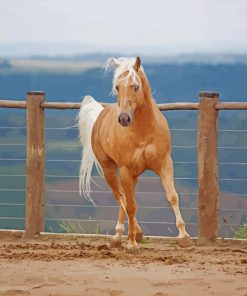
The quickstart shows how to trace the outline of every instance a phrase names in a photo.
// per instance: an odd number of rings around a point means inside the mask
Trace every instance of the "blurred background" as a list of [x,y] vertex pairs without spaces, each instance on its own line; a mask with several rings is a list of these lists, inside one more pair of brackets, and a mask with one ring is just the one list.
[[[112,74],[105,75],[102,66],[108,57],[133,56],[140,55],[152,89],[153,95],[157,103],[179,102],[183,101],[198,102],[198,93],[203,90],[219,92],[221,101],[247,101],[247,2],[243,0],[157,0],[153,1],[127,0],[120,2],[109,0],[102,1],[60,0],[0,0],[0,99],[25,100],[26,92],[30,90],[41,90],[45,92],[47,101],[71,102],[80,102],[83,96],[90,94],[98,101],[113,102],[117,99],[110,95]],[[78,177],[81,150],[75,125],[76,111],[46,110],[46,231],[61,232],[77,232],[112,233],[117,216],[117,207],[109,188],[99,179],[100,187],[94,187],[93,197],[97,207],[91,205],[78,195]],[[247,218],[247,111],[220,111],[219,116],[219,160],[220,194],[220,236],[233,237]],[[8,109],[0,109],[0,228],[24,229],[25,203],[26,110]],[[180,196],[182,211],[191,234],[196,236],[198,227],[197,202],[197,111],[166,111],[165,115],[171,128],[176,184]],[[138,216],[145,234],[174,236],[178,233],[174,224],[175,218],[167,203],[159,181],[151,172],[146,172],[137,187]]]

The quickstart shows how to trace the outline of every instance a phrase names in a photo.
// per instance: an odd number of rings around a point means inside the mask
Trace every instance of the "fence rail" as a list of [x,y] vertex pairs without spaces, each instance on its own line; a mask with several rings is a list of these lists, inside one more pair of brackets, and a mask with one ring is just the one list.
[[[181,103],[175,103],[157,104],[157,105],[161,111],[178,110],[198,110],[199,108],[199,103],[183,102]],[[41,108],[46,109],[80,109],[81,103],[72,103],[68,102],[64,103],[58,102],[42,102],[41,104]],[[215,110],[247,110],[247,102],[218,102],[219,103],[215,104]],[[0,100],[0,107],[3,108],[13,108],[26,109],[27,107],[26,101],[8,100]],[[101,102],[101,103],[104,107],[108,105],[110,105],[110,103],[105,103]],[[38,93],[40,92],[35,92]]]
[[[219,102],[219,93],[205,92],[199,94],[200,99],[198,103],[190,103],[192,102],[160,104],[157,105],[161,111],[178,110],[198,110],[198,128],[189,130],[197,132],[197,146],[177,146],[180,148],[198,148],[198,158],[197,162],[191,162],[198,165],[198,176],[192,179],[198,180],[198,195],[199,237],[205,239],[211,240],[217,237],[219,225],[219,181],[224,179],[219,179],[218,174],[218,166],[233,163],[218,163],[218,149],[247,149],[247,147],[218,147],[218,132],[230,131],[228,130],[218,130],[218,112],[222,110],[247,110],[247,102]],[[19,160],[26,161],[26,175],[21,175],[26,177],[26,206],[25,229],[25,237],[31,238],[44,231],[44,224],[45,220],[44,215],[45,201],[44,197],[45,189],[45,162],[50,161],[67,161],[65,160],[46,160],[45,153],[45,109],[79,109],[81,105],[80,103],[45,102],[45,96],[44,92],[32,91],[27,93],[26,101],[0,100],[0,108],[18,108],[27,110],[27,126],[20,129],[27,129],[27,144],[1,143],[0,145],[27,145],[27,157]],[[236,130],[236,132],[247,132],[247,130]],[[108,103],[102,103],[103,107],[109,105]],[[67,130],[74,127],[66,127]],[[6,129],[12,127],[1,127]],[[245,166],[247,163],[240,163]]]

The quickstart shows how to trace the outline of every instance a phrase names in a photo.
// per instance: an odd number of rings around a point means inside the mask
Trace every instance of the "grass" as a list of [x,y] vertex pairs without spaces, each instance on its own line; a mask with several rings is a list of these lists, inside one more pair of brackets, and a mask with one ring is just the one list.
[[85,233],[84,229],[83,228],[79,222],[77,221],[72,222],[71,220],[71,222],[67,221],[61,221],[63,222],[59,223],[60,228],[67,233]]
[[240,228],[239,230],[234,233],[234,238],[241,239],[247,239],[247,224],[243,224]]
[[[82,226],[78,221],[67,221],[61,220],[63,221],[59,223],[60,228],[66,233],[86,233],[85,229]],[[93,233],[96,234],[100,234],[101,232],[100,225],[101,224],[97,223]]]
[[95,234],[100,234],[100,226],[98,222],[95,229]]
[[142,244],[146,244],[150,243],[150,241],[149,237],[143,237],[140,243]]

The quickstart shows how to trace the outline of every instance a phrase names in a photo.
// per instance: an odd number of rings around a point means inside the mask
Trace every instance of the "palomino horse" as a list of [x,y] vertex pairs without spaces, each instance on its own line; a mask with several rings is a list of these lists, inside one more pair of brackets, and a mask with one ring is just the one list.
[[174,179],[173,162],[171,156],[171,144],[169,127],[166,120],[158,108],[152,96],[150,87],[139,57],[130,59],[124,58],[110,60],[114,66],[113,93],[117,94],[117,103],[104,107],[88,95],[83,99],[78,118],[78,123],[80,131],[80,139],[83,146],[82,162],[80,172],[80,190],[91,201],[90,188],[91,171],[94,163],[103,174],[120,206],[116,233],[112,240],[119,242],[124,231],[124,217],[126,212],[128,217],[129,227],[129,240],[126,248],[136,248],[137,243],[142,237],[142,231],[136,219],[137,205],[135,199],[135,187],[139,175],[148,169],[159,175],[168,200],[175,214],[180,239],[188,236],[180,211],[178,195],[174,186]]

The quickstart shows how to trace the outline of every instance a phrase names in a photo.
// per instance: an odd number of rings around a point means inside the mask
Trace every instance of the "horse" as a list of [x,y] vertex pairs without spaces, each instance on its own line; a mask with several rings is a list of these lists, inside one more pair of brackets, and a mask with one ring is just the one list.
[[104,177],[110,187],[119,205],[119,212],[118,221],[115,228],[116,233],[113,237],[113,242],[120,243],[124,231],[124,218],[127,214],[129,227],[127,249],[135,249],[143,236],[142,230],[136,218],[137,208],[135,197],[135,188],[139,176],[146,170],[151,170],[160,177],[162,185],[165,190],[168,202],[174,211],[179,238],[189,238],[179,207],[179,198],[174,185],[174,170],[171,155],[171,140],[169,127],[165,118],[158,108],[152,96],[150,85],[143,68],[140,57],[135,58],[112,58],[107,64],[106,69],[111,65],[113,69],[112,93],[117,96],[117,103],[104,107],[90,96],[84,96],[78,116],[79,136],[83,148],[80,172],[80,193],[84,194],[86,198],[92,202],[90,182],[93,165],[95,164],[98,170]]

